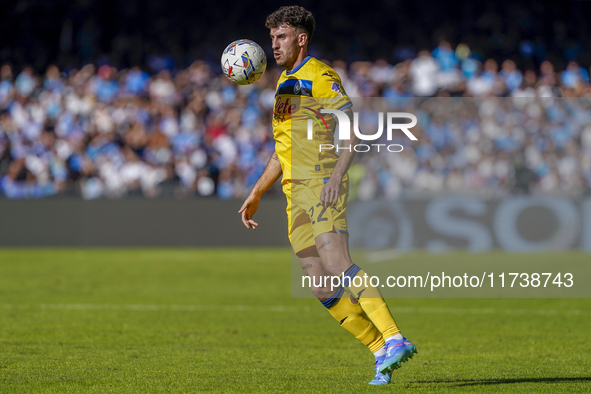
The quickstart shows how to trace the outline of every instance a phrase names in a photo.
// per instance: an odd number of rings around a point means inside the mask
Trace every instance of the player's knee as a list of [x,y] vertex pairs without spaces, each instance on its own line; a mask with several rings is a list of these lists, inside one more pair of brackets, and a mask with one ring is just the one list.
[[297,252],[296,255],[299,258],[318,257],[319,257],[319,255],[316,246],[312,246],[305,248]]
[[338,276],[342,274],[348,267],[352,265],[352,263],[348,256],[342,255],[338,255],[333,258],[325,259],[327,260],[324,264],[325,269],[333,276]]
[[334,290],[331,291],[331,289],[327,287],[321,287],[323,288],[318,287],[314,288],[315,287],[311,288],[311,289],[315,297],[319,299],[320,301],[324,301],[332,297]]

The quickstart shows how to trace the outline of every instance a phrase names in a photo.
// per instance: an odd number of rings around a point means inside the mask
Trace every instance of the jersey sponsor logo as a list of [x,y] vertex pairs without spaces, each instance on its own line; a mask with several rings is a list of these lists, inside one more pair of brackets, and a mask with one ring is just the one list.
[[276,96],[287,95],[291,95],[308,97],[312,97],[312,90],[313,82],[309,80],[303,80],[292,78],[286,80],[279,85],[276,92]]
[[275,114],[291,114],[295,113],[297,106],[297,105],[290,102],[290,98],[288,97],[285,101],[280,97],[279,96],[276,100],[274,111]]

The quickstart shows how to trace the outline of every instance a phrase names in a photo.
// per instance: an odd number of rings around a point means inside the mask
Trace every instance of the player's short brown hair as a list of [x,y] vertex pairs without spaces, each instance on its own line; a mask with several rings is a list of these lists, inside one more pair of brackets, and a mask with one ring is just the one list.
[[265,25],[268,28],[276,28],[283,24],[287,24],[295,28],[304,30],[308,36],[308,41],[310,41],[315,29],[315,20],[311,12],[300,6],[291,5],[293,6],[283,6],[268,16]]

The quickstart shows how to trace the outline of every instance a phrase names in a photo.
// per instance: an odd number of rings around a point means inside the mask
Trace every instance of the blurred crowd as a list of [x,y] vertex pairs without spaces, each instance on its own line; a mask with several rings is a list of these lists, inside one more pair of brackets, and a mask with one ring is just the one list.
[[[0,68],[0,196],[11,198],[35,198],[56,195],[82,195],[84,199],[115,198],[134,195],[187,197],[214,196],[223,199],[244,197],[262,173],[274,147],[271,124],[276,82],[281,70],[270,67],[258,83],[247,86],[236,86],[219,73],[219,67],[199,60],[187,68],[173,73],[165,68],[152,76],[138,67],[120,70],[110,65],[90,66],[65,71],[51,65],[41,76],[28,67],[17,71],[7,63]],[[339,74],[350,97],[383,97],[393,107],[415,113],[420,120],[414,130],[419,140],[411,144],[400,141],[406,147],[402,154],[360,155],[351,172],[359,199],[394,198],[405,192],[485,191],[520,192],[586,191],[591,185],[591,87],[588,70],[572,60],[565,69],[559,70],[546,60],[536,69],[520,70],[510,58],[502,62],[474,57],[467,45],[452,46],[443,40],[433,51],[420,51],[416,57],[393,65],[385,61],[346,63],[342,61],[328,62]]]
[[[400,132],[391,142],[383,138],[375,142],[386,144],[393,143],[403,145],[405,150],[396,154],[378,152],[358,154],[357,159],[349,171],[354,197],[363,200],[379,198],[393,199],[403,195],[430,195],[443,192],[471,193],[491,197],[500,197],[510,194],[558,194],[576,196],[591,191],[591,98],[584,97],[572,98],[515,96],[511,97],[437,97],[425,99],[410,99],[406,103],[399,98],[389,99],[390,111],[402,108],[416,115],[420,126],[411,129],[419,141],[411,142]],[[376,115],[368,112],[366,117],[360,114],[360,130],[376,130]]]

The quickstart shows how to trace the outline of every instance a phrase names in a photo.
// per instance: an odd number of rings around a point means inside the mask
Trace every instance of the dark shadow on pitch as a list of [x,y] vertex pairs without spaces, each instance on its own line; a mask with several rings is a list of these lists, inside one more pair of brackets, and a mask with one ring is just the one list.
[[413,382],[422,384],[429,383],[446,383],[452,386],[468,386],[491,385],[507,384],[528,383],[568,383],[587,382],[591,382],[591,377],[551,377],[547,378],[517,378],[495,379],[465,379],[455,380],[451,379],[447,380],[443,379],[437,380],[431,380],[419,381]]

